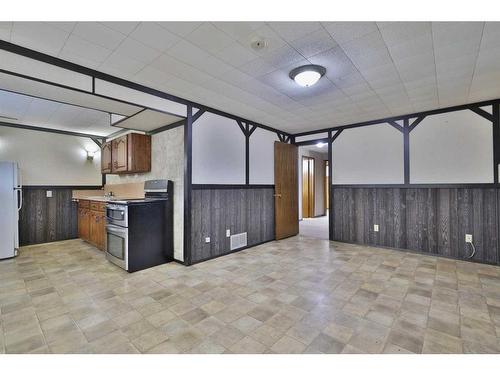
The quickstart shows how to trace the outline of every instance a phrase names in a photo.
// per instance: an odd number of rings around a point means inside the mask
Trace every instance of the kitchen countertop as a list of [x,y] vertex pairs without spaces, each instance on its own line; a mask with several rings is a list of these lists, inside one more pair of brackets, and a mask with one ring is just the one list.
[[130,200],[134,199],[137,200],[144,199],[144,197],[131,197],[115,196],[111,197],[97,196],[81,196],[79,197],[75,197],[74,196],[73,201],[87,200],[92,201],[103,202],[107,203],[108,202],[119,201]]

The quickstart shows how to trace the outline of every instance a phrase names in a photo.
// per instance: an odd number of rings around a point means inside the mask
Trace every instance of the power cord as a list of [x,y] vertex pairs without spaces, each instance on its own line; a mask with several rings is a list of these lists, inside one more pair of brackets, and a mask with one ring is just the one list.
[[473,251],[472,252],[469,256],[466,257],[466,259],[470,259],[473,258],[476,252],[476,249],[473,243],[474,242],[468,242],[466,243],[470,243],[471,246]]

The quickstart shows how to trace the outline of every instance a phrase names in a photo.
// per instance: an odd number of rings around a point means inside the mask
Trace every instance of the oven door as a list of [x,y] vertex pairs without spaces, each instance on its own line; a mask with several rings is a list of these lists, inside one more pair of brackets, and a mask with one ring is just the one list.
[[127,227],[128,225],[128,210],[126,205],[108,204],[106,207],[106,213],[107,223]]
[[128,271],[128,229],[123,227],[108,224],[106,227],[106,258],[111,262]]

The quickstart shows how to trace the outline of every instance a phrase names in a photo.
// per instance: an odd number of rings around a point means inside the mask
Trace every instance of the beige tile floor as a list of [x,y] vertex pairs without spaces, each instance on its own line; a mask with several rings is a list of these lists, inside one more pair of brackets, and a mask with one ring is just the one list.
[[18,258],[0,262],[0,353],[496,353],[500,352],[500,267],[475,264],[382,249],[343,244],[303,237],[270,243],[190,267],[172,263],[129,275],[106,261],[102,253],[79,240],[75,240],[23,248]]

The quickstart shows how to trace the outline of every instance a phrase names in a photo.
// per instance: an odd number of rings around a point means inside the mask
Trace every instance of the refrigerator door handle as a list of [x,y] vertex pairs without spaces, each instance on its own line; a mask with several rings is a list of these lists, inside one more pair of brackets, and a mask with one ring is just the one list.
[[17,190],[18,202],[18,211],[20,211],[23,205],[23,197],[22,190],[20,189]]

